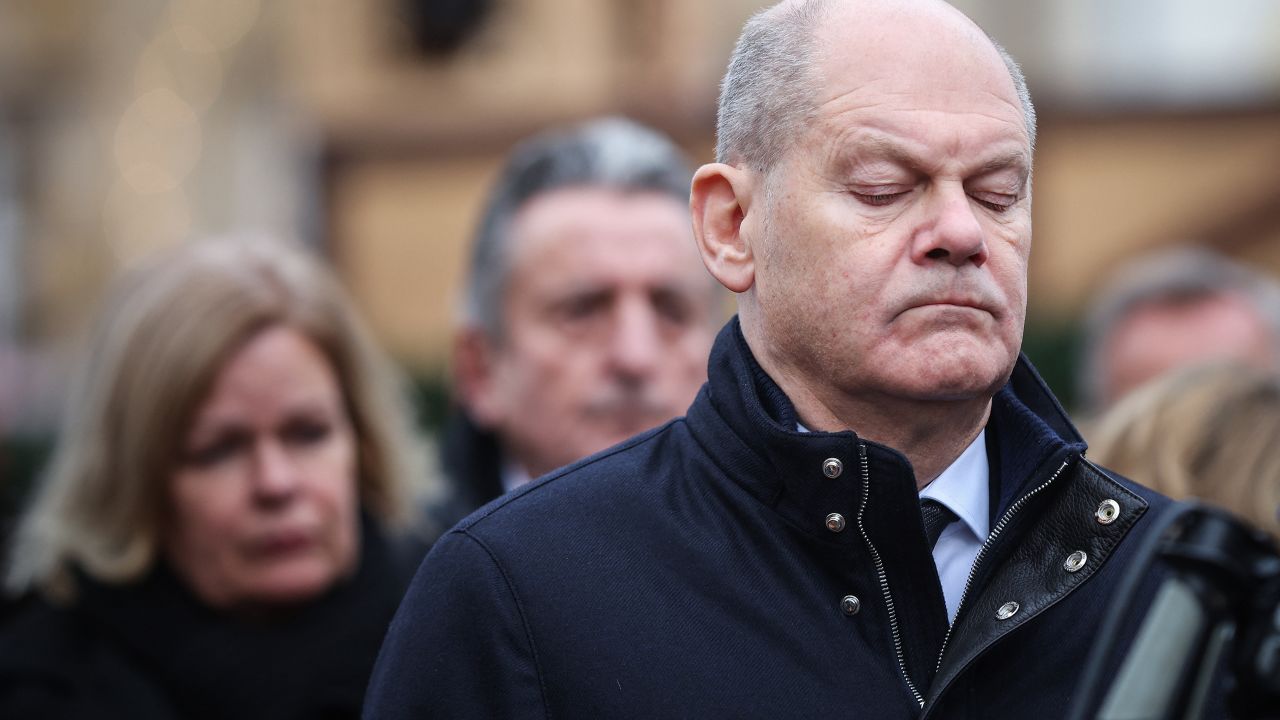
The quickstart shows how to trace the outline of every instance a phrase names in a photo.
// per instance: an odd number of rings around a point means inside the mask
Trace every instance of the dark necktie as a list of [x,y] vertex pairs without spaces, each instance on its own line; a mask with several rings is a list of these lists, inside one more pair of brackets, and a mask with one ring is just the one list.
[[921,511],[925,532],[931,549],[934,547],[944,528],[957,519],[956,515],[943,504],[931,498],[922,498],[921,503]]

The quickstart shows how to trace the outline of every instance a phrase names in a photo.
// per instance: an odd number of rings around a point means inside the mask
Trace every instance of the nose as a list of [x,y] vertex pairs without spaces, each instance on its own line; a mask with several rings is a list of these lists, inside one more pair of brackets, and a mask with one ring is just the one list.
[[938,185],[932,189],[924,207],[928,217],[917,233],[912,250],[912,259],[920,264],[938,261],[943,261],[957,267],[969,264],[980,266],[986,262],[988,255],[985,234],[972,202],[961,186]]
[[254,465],[252,473],[253,493],[258,500],[266,504],[278,504],[286,501],[298,490],[300,477],[296,462],[282,444],[272,441],[261,441],[255,449]]
[[609,364],[617,375],[629,381],[640,382],[651,376],[660,361],[662,352],[660,332],[658,326],[659,318],[647,297],[628,296],[618,304],[609,349]]

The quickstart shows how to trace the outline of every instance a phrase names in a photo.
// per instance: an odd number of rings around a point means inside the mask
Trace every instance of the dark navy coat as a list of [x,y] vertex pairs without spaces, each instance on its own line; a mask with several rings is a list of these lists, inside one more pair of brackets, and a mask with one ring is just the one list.
[[[949,630],[941,587],[923,531],[913,471],[901,453],[848,433],[799,433],[792,404],[754,360],[734,319],[716,340],[705,385],[686,416],[543,478],[478,510],[445,535],[424,561],[389,631],[366,699],[367,718],[941,718],[1053,718],[1063,716],[1110,596],[1163,497],[1099,470],[1082,457],[1085,444],[1024,357],[994,402],[987,432],[992,486],[993,533],[980,553],[954,627]],[[834,511],[848,519],[840,533],[829,529],[825,518]]]

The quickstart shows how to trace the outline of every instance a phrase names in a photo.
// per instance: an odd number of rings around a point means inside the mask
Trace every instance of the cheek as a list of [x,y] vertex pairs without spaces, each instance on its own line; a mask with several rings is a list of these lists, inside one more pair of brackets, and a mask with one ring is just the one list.
[[[707,364],[712,341],[709,333],[695,332],[687,332],[672,342],[666,343],[662,349],[662,360],[658,365],[658,384],[665,388],[674,388],[683,393],[689,386],[695,392],[706,379]],[[686,408],[680,407],[681,413]]]
[[173,478],[163,533],[165,552],[178,572],[199,587],[211,579],[218,580],[239,564],[238,543],[245,533],[245,523],[251,512],[243,486],[231,473],[200,473],[184,472]]
[[245,515],[248,500],[243,480],[233,468],[217,472],[182,472],[177,474],[172,481],[169,513],[172,519],[171,525],[176,532],[186,536],[209,535],[215,539],[232,535],[239,522]]
[[357,443],[353,431],[347,429],[336,436],[318,452],[308,458],[302,471],[305,475],[307,484],[307,496],[316,506],[319,513],[339,521],[334,527],[341,527],[346,520],[357,516],[359,497],[358,478],[359,472]]
[[708,361],[715,334],[714,330],[709,329],[704,332],[691,332],[687,334],[678,351],[685,360],[684,366],[691,373],[705,378],[706,374]]
[[358,477],[359,471],[357,449],[354,437],[349,436],[335,451],[334,474],[329,485],[332,489],[334,500],[342,515],[355,517],[358,501]]
[[512,404],[511,411],[520,412],[522,407],[534,403],[541,405],[556,402],[573,393],[576,388],[589,382],[594,353],[590,345],[584,342],[558,342],[527,343],[504,355],[497,368],[499,396]]
[[997,281],[1006,295],[1011,313],[1020,319],[1025,315],[1028,292],[1028,271],[1027,258],[1025,254],[1018,257],[1005,268],[1002,275],[997,277]]

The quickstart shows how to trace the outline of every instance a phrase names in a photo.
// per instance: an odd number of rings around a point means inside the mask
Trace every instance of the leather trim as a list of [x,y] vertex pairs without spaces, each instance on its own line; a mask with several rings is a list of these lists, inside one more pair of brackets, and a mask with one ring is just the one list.
[[[1019,515],[1035,517],[1035,525],[1021,534],[1015,532],[998,541],[1003,548],[992,550],[1004,558],[999,566],[963,610],[927,696],[924,719],[939,698],[964,670],[1002,638],[1026,624],[1085,583],[1097,572],[1148,508],[1148,503],[1083,458],[1068,470],[1067,482],[1041,508],[1023,508]],[[1115,521],[1105,526],[1094,518],[1099,504],[1109,498],[1120,504],[1120,512]],[[1063,567],[1068,556],[1079,549],[1089,554],[1086,565],[1074,573]],[[1010,600],[1019,604],[1017,613],[1005,620],[996,619],[997,610]]]

